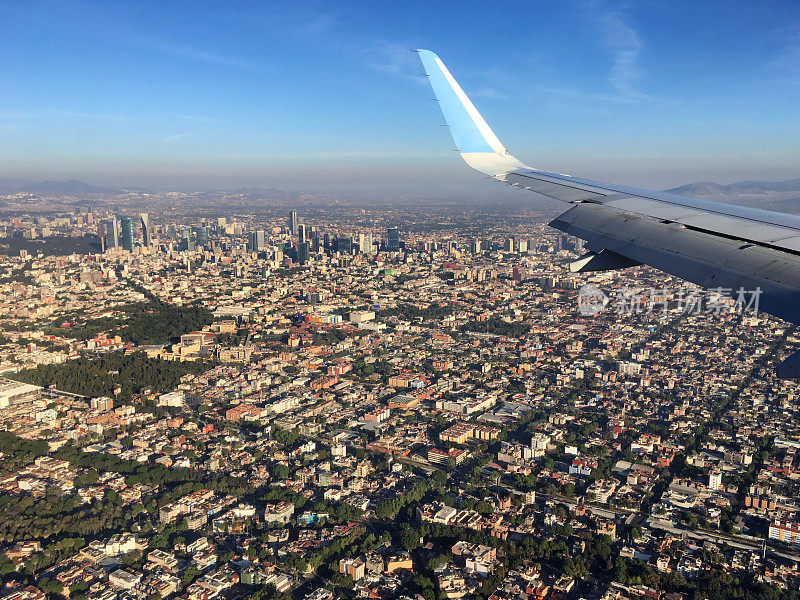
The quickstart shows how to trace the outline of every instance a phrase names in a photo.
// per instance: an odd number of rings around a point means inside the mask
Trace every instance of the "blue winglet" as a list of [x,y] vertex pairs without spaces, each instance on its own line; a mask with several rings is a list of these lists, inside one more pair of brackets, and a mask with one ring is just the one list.
[[457,147],[460,152],[503,152],[504,148],[497,138],[445,66],[436,54],[428,50],[417,50],[434,91]]
[[418,53],[428,76],[435,95],[458,150],[469,165],[482,172],[495,176],[525,166],[509,154],[438,56],[429,50],[419,49]]

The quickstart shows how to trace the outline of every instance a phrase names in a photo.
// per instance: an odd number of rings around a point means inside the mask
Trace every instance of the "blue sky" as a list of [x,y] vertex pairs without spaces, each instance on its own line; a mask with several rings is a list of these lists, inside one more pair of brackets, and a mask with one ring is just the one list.
[[350,194],[459,196],[497,193],[459,161],[412,48],[436,50],[503,142],[518,158],[541,168],[630,185],[662,187],[701,180],[781,179],[800,176],[800,10],[798,2],[619,2],[587,1],[496,3],[367,2],[329,3],[295,2],[46,2],[9,0],[0,4],[4,35],[0,64],[0,177],[83,179],[92,183],[188,188],[259,186]]

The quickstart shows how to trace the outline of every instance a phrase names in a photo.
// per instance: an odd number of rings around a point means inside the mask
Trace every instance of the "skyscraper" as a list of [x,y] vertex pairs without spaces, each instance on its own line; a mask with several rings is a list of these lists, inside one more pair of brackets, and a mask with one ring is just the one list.
[[518,266],[514,266],[512,271],[512,275],[513,281],[517,283],[521,283],[525,279],[526,275],[526,271],[525,271],[524,267]]
[[106,249],[119,247],[120,243],[118,221],[116,217],[107,220],[105,224],[106,236]]
[[131,252],[133,251],[134,242],[133,221],[131,217],[123,217],[120,219],[121,237],[121,244],[124,250]]
[[265,232],[262,230],[258,230],[250,233],[250,238],[249,243],[250,251],[255,252],[260,252],[266,249]]
[[372,235],[371,231],[366,233],[359,233],[359,251],[363,254],[367,255],[371,255],[373,251],[373,244]]
[[292,235],[297,235],[298,231],[298,224],[299,224],[298,220],[297,211],[291,210],[289,217],[289,225]]
[[194,228],[196,243],[197,245],[208,246],[209,242],[209,234],[208,227],[201,225]]
[[321,242],[319,232],[320,231],[313,227],[309,235],[309,239],[311,246],[311,252],[319,252]]
[[151,240],[152,234],[149,222],[149,217],[147,213],[140,213],[139,217],[141,222],[143,246],[147,247],[151,247]]
[[298,244],[304,244],[307,240],[307,235],[306,226],[303,224],[298,224],[297,227],[298,240]]
[[192,236],[190,230],[187,229],[183,231],[181,241],[179,247],[181,251],[194,251],[196,246],[195,245],[195,240]]
[[304,265],[308,263],[310,254],[310,244],[308,241],[304,241],[299,243],[297,249],[297,260],[299,264]]
[[101,252],[106,252],[106,226],[104,222],[98,222],[96,229],[97,235],[99,239],[101,248]]
[[353,241],[351,237],[345,236],[340,236],[335,239],[335,250],[341,253],[352,253]]
[[390,251],[397,251],[400,249],[399,234],[399,228],[387,228],[387,249]]

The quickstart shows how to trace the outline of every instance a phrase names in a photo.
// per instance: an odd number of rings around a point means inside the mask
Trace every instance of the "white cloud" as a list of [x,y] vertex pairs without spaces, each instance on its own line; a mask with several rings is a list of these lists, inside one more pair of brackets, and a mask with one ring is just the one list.
[[207,50],[201,50],[185,44],[174,44],[157,40],[141,38],[122,40],[127,45],[138,48],[216,66],[246,70],[261,70],[260,66],[253,62],[212,52]]
[[774,60],[770,62],[769,66],[772,70],[777,72],[781,78],[796,83],[800,83],[800,32],[794,31],[788,38],[786,42]]
[[162,140],[163,143],[169,143],[177,140],[183,138],[192,134],[192,132],[185,132],[170,136],[163,139]]
[[626,22],[623,14],[617,11],[608,11],[599,15],[599,22],[602,28],[604,46],[610,51],[612,58],[612,64],[609,74],[609,82],[622,100],[637,101],[651,99],[648,95],[639,91],[635,85],[640,73],[638,61],[643,45],[640,37],[636,30]]
[[499,92],[493,88],[487,88],[481,88],[471,93],[472,96],[477,97],[492,99],[507,99],[507,96]]
[[363,64],[369,68],[385,74],[427,85],[427,80],[422,74],[422,66],[412,44],[404,44],[389,40],[379,39],[366,42],[361,42],[354,46],[355,51],[361,56]]

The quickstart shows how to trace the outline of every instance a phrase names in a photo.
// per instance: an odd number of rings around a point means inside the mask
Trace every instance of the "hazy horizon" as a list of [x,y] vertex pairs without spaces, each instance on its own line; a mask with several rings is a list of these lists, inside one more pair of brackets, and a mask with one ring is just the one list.
[[[783,180],[798,177],[800,125],[800,7],[790,2],[771,2],[757,6],[654,2],[638,7],[619,1],[574,1],[555,6],[520,4],[513,20],[497,19],[492,7],[465,9],[460,5],[440,5],[438,19],[431,19],[429,5],[410,3],[397,7],[360,3],[345,11],[322,4],[282,5],[236,2],[221,13],[212,5],[177,2],[169,5],[25,2],[0,5],[0,18],[10,25],[1,64],[9,82],[0,91],[0,177],[45,180],[79,179],[94,185],[184,189],[271,187],[293,191],[357,195],[425,194],[434,197],[481,197],[489,193],[510,197],[515,192],[487,184],[460,162],[412,48],[425,47],[437,51],[507,147],[524,162],[542,169],[645,188],[663,189],[699,181]],[[481,23],[479,44],[471,33]]]
[[[59,171],[41,174],[10,175],[0,172],[0,182],[20,180],[26,185],[52,181],[56,182],[77,181],[98,187],[163,191],[203,192],[254,188],[279,190],[285,192],[351,196],[357,198],[368,196],[396,197],[405,195],[432,196],[438,199],[461,197],[472,199],[489,196],[497,196],[499,200],[520,198],[521,192],[508,186],[489,181],[462,164],[460,160],[452,160],[454,164],[440,163],[419,166],[416,181],[408,182],[403,173],[390,169],[383,170],[379,175],[367,169],[355,176],[332,170],[328,177],[313,183],[303,178],[301,171],[289,171],[276,175],[265,173],[242,175],[190,175],[172,174],[149,177],[133,177],[124,173],[99,175],[88,171]],[[778,182],[800,178],[800,170],[719,170],[716,177],[700,178],[701,172],[695,170],[697,177],[691,177],[691,170],[659,173],[633,167],[607,176],[600,171],[593,177],[585,169],[580,176],[595,180],[619,183],[655,190],[665,190],[698,183],[710,182],[722,185],[729,185],[745,181]]]

